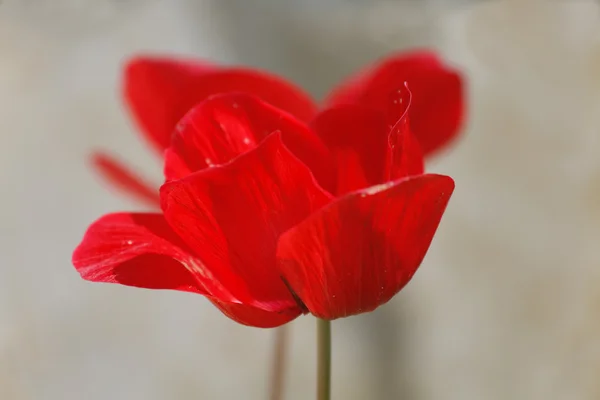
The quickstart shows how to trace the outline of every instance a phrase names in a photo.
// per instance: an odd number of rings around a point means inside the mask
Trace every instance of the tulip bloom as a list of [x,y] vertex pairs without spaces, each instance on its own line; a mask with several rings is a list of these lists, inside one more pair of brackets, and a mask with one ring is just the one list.
[[[160,190],[161,213],[118,213],[104,216],[91,225],[73,256],[73,263],[84,279],[154,289],[170,289],[197,293],[205,296],[225,314],[239,323],[260,327],[276,327],[306,313],[328,320],[371,311],[392,298],[412,278],[428,249],[454,187],[454,181],[448,176],[423,173],[423,160],[419,138],[412,134],[412,108],[409,93],[403,86],[391,86],[387,94],[388,104],[379,108],[361,104],[332,101],[336,105],[315,115],[309,124],[288,112],[249,94],[229,94],[210,97],[192,109],[177,126],[165,154],[165,183]],[[341,88],[354,96],[360,96],[356,89]],[[398,122],[390,128],[390,120],[395,113]]]
[[[231,92],[239,92],[253,95],[307,123],[317,115],[319,107],[303,90],[282,78],[266,72],[250,68],[218,66],[207,62],[184,59],[149,57],[139,57],[129,61],[125,67],[123,95],[133,118],[149,143],[162,154],[170,146],[173,129],[179,120],[194,106],[212,95]],[[414,101],[410,110],[410,127],[426,157],[441,149],[457,136],[462,123],[464,111],[462,81],[458,73],[446,65],[432,52],[421,50],[392,55],[350,77],[334,88],[323,103],[321,108],[334,108],[344,105],[359,105],[384,113],[384,122],[390,127],[394,125],[400,116],[402,106],[395,110],[391,106],[395,90],[404,88],[404,82],[408,82],[414,95]],[[98,151],[93,158],[94,166],[107,181],[142,202],[158,207],[159,201],[157,189],[112,156]]]

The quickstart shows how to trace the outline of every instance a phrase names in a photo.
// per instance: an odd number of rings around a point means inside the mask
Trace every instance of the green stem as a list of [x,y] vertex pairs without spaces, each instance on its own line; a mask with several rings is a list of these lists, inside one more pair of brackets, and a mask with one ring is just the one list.
[[283,392],[285,377],[286,358],[288,337],[288,326],[283,325],[275,330],[275,339],[271,377],[271,385],[270,400],[283,400]]
[[329,320],[317,319],[317,349],[318,353],[317,358],[317,400],[331,400],[331,323]]

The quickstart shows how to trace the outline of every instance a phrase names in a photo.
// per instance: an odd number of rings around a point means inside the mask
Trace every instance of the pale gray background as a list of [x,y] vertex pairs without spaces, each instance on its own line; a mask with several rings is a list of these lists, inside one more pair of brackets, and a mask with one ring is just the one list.
[[[154,0],[125,2],[100,0],[4,0],[0,6],[0,300],[0,400],[93,399],[265,399],[272,331],[245,328],[230,322],[201,297],[181,293],[155,292],[82,282],[70,264],[70,254],[89,222],[108,211],[139,208],[104,188],[84,162],[92,148],[112,149],[158,182],[160,167],[123,113],[117,89],[121,59],[142,50],[178,53],[269,68],[294,79],[318,95],[355,68],[390,50],[430,44],[464,70],[469,82],[470,116],[463,140],[431,164],[431,169],[454,176],[457,190],[429,254],[412,284],[389,304],[372,314],[335,322],[334,393],[336,399],[502,400],[507,399],[597,399],[600,394],[600,196],[600,11],[595,1],[492,0],[483,2],[399,1]],[[311,399],[314,391],[314,320],[305,316],[292,324],[294,344],[287,400]]]

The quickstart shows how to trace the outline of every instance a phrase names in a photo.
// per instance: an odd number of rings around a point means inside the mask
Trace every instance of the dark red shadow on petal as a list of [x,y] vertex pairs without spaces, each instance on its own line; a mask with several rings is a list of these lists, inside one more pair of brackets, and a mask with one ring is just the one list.
[[191,273],[179,262],[167,256],[152,254],[144,254],[115,266],[110,275],[101,280],[103,282],[117,283],[129,286],[151,289],[167,289],[205,294],[206,293],[198,288],[198,284]]

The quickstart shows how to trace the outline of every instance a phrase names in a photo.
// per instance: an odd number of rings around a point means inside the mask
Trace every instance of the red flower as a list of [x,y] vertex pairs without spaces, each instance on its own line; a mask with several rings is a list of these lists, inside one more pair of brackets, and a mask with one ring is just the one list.
[[177,126],[165,158],[166,183],[160,189],[161,213],[118,213],[105,216],[91,225],[73,256],[73,263],[84,279],[155,289],[170,289],[194,292],[204,295],[228,316],[240,323],[260,327],[276,327],[308,312],[327,320],[370,311],[391,299],[411,279],[427,251],[454,187],[453,179],[443,175],[423,174],[423,162],[418,142],[410,131],[409,92],[394,87],[400,119],[390,131],[387,114],[378,109],[359,105],[340,105],[317,115],[309,126],[291,114],[247,94],[230,94],[211,97],[192,109]]
[[[169,146],[174,126],[191,108],[211,95],[230,92],[240,92],[254,95],[305,122],[311,121],[318,109],[316,103],[301,89],[280,77],[262,71],[239,67],[225,67],[192,60],[145,57],[131,59],[126,65],[124,77],[124,97],[133,117],[150,143],[161,152]],[[333,91],[324,103],[325,107],[337,109],[343,105],[360,105],[379,111],[385,120],[376,122],[392,126],[399,119],[402,107],[392,107],[398,89],[402,89],[407,81],[415,97],[410,112],[410,125],[426,156],[440,149],[457,135],[463,119],[463,93],[461,77],[457,72],[447,66],[433,53],[426,51],[414,51],[393,55],[349,78]],[[116,159],[99,151],[93,158],[95,167],[109,182],[143,202],[158,206],[157,191]],[[323,117],[317,124],[327,124],[332,115]],[[343,107],[334,113],[352,112]]]

